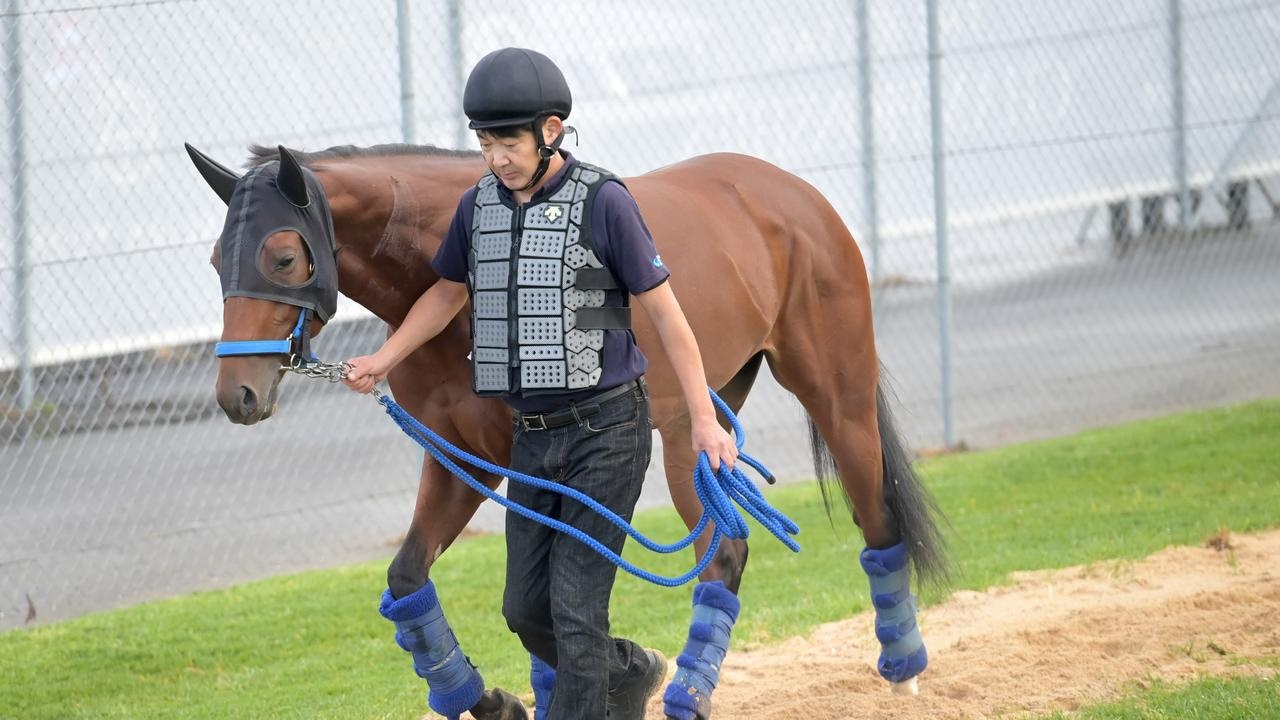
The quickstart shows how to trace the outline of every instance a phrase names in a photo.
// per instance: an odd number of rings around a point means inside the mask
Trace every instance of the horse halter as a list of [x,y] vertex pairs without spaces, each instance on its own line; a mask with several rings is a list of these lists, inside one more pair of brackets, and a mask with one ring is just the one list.
[[288,362],[283,366],[287,369],[298,369],[306,365],[320,362],[310,347],[309,317],[311,312],[309,308],[301,307],[297,323],[288,337],[278,340],[221,341],[215,344],[215,353],[218,358],[227,357],[271,355],[288,355]]
[[[281,366],[281,370],[287,371],[336,383],[346,378],[352,365],[345,362],[324,362],[317,357],[310,347],[309,321],[311,313],[309,308],[301,307],[297,324],[288,337],[278,340],[224,341],[216,343],[215,353],[218,358],[227,357],[273,355],[288,355],[287,359]],[[371,394],[381,399],[381,393],[375,388]]]

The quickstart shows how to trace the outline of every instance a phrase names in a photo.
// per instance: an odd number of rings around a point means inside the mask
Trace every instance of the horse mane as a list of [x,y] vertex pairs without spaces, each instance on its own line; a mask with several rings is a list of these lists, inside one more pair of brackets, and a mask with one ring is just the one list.
[[[432,145],[419,145],[400,143],[393,143],[364,147],[349,145],[334,146],[320,151],[308,152],[289,149],[293,156],[302,164],[306,166],[329,159],[347,159],[357,157],[383,157],[407,155],[422,155],[442,157],[475,157],[481,153],[474,150],[457,150],[437,147]],[[249,168],[280,159],[278,147],[268,147],[254,144],[249,147],[250,155],[244,167]]]

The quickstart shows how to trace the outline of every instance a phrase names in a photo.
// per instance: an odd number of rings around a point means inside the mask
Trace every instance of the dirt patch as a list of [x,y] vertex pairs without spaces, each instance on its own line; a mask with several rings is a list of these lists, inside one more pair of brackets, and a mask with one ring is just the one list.
[[[1059,570],[1018,573],[1012,585],[983,592],[957,592],[944,603],[924,609],[919,618],[930,653],[930,667],[920,677],[919,696],[894,696],[873,669],[878,652],[869,613],[819,627],[809,636],[754,650],[730,652],[714,700],[714,718],[837,720],[864,718],[924,719],[1006,717],[1071,709],[1115,697],[1158,679],[1185,683],[1199,675],[1273,676],[1280,651],[1280,535],[1280,531],[1254,535],[1216,535],[1206,548],[1169,548],[1141,561],[1113,561]],[[649,707],[650,720],[663,718],[659,701]],[[1238,661],[1270,656],[1270,667]]]

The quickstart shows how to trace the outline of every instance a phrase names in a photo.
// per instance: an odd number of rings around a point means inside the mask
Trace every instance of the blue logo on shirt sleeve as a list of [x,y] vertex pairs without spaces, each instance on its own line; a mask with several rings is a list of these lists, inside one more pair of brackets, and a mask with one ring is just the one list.
[[654,267],[658,268],[663,267],[663,263],[661,259],[660,255],[655,255],[651,261]]

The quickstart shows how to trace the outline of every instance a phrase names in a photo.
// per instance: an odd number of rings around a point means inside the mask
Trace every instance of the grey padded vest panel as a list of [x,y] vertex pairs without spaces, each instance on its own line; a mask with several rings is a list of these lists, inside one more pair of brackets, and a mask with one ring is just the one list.
[[604,329],[630,329],[629,306],[624,292],[622,306],[606,307],[606,291],[620,286],[599,260],[590,236],[590,212],[597,190],[607,181],[620,181],[605,170],[578,162],[557,192],[541,201],[518,209],[498,192],[496,176],[487,173],[478,183],[471,235],[468,281],[472,294],[472,357],[474,390],[481,395],[530,395],[565,393],[597,386],[602,374]]

